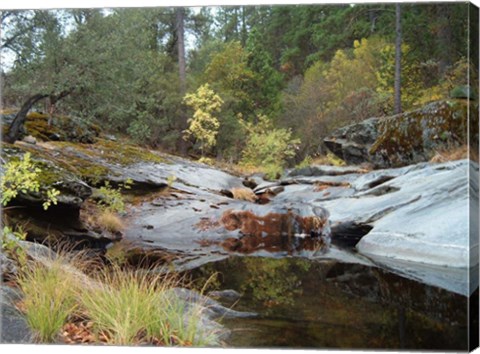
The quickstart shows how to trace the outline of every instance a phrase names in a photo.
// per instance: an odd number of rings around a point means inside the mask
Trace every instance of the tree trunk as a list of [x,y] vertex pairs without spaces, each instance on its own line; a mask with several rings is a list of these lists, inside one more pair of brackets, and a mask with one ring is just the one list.
[[184,23],[185,11],[183,7],[178,7],[176,13],[177,30],[178,60],[179,70],[180,88],[180,92],[183,98],[186,91],[186,69],[185,52],[184,29]]
[[447,69],[453,62],[452,56],[453,54],[452,48],[454,47],[453,43],[451,26],[450,23],[451,16],[450,12],[451,4],[439,4],[435,6],[435,9],[437,21],[439,25],[437,33],[437,38],[439,58],[439,71],[441,76],[443,76],[447,70]]
[[402,42],[401,23],[401,14],[400,3],[396,3],[396,31],[395,54],[395,66],[394,89],[394,114],[398,114],[402,112],[401,103],[401,46]]
[[[185,9],[182,7],[178,7],[176,10],[176,19],[178,58],[179,76],[179,86],[180,94],[182,98],[185,96],[186,90],[186,71],[185,50],[184,29],[185,13]],[[186,155],[187,151],[187,142],[183,138],[183,132],[187,127],[187,119],[186,114],[183,110],[180,114],[180,122],[179,126],[180,130],[179,145],[179,151],[182,155]]]
[[5,141],[12,144],[19,138],[21,130],[26,120],[26,116],[33,105],[39,101],[49,96],[45,94],[36,94],[28,99],[22,106],[20,110],[15,117],[10,126],[7,136],[5,137]]

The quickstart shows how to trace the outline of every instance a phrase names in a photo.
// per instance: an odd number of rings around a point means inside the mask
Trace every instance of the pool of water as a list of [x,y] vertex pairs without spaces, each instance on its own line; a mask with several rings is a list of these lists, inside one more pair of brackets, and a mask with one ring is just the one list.
[[467,350],[468,312],[467,297],[408,279],[379,268],[328,260],[310,260],[295,257],[273,258],[263,257],[233,256],[221,261],[207,264],[193,271],[190,275],[200,283],[216,274],[211,283],[215,289],[234,289],[243,295],[234,303],[222,300],[223,304],[240,311],[253,311],[259,314],[254,318],[225,319],[221,322],[233,332],[226,341],[228,347],[261,347],[374,349]]

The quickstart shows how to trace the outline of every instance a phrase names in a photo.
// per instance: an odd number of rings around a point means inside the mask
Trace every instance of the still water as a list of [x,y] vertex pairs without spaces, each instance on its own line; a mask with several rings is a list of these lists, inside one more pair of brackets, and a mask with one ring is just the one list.
[[233,332],[225,343],[231,347],[263,347],[373,349],[467,350],[467,297],[404,278],[381,269],[355,264],[347,264],[329,260],[315,261],[295,257],[275,258],[237,256],[222,261],[208,264],[192,272],[193,278],[201,282],[217,272],[211,288],[220,289],[234,289],[243,295],[234,303],[223,300],[223,304],[236,310],[257,312],[260,316],[253,318],[225,319],[221,322]]

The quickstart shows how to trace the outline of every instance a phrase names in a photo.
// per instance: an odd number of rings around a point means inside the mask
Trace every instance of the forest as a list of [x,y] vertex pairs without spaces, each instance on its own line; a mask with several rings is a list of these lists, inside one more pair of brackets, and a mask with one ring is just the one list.
[[[270,175],[274,175],[287,165],[293,165],[328,154],[322,141],[333,129],[372,117],[395,114],[394,95],[396,43],[400,45],[398,61],[401,68],[401,109],[407,111],[449,96],[451,89],[466,84],[467,71],[476,78],[476,69],[468,64],[468,7],[463,4],[405,4],[398,7],[394,4],[257,6],[231,6],[188,8],[162,8],[2,11],[1,50],[5,64],[2,68],[2,103],[4,109],[26,107],[53,115],[67,115],[93,123],[112,133],[126,135],[134,141],[154,148],[202,158],[206,161],[226,162],[248,167],[263,166]],[[401,33],[396,31],[397,14],[401,24]]]

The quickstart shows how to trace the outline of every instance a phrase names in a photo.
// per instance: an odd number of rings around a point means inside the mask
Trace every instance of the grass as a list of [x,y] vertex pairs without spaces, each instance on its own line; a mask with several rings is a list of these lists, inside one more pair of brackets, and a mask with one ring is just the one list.
[[[23,303],[19,306],[25,316],[28,324],[35,334],[38,342],[47,343],[66,341],[69,337],[68,328],[82,328],[86,331],[83,337],[93,338],[93,343],[103,343],[115,345],[135,345],[144,344],[170,346],[202,346],[218,344],[218,334],[212,329],[205,329],[202,325],[202,307],[195,304],[188,304],[176,295],[172,289],[179,286],[182,282],[171,276],[159,275],[159,271],[147,271],[130,270],[115,266],[98,268],[88,277],[78,269],[92,269],[92,264],[84,260],[74,258],[70,259],[60,256],[57,260],[41,263],[30,263],[19,277],[18,283],[24,295]],[[83,343],[81,337],[78,343]]]
[[80,307],[85,310],[85,314],[93,323],[97,335],[101,335],[108,344],[127,345],[133,345],[141,343],[159,343],[163,345],[200,346],[215,343],[215,333],[207,333],[201,337],[197,335],[200,328],[200,307],[188,306],[183,300],[179,299],[171,289],[179,284],[175,279],[162,276],[149,276],[143,272],[122,270],[118,267],[114,267],[109,271],[101,272],[98,279],[99,286],[92,289],[84,289],[79,298],[81,303]]
[[447,149],[437,150],[434,156],[430,160],[430,162],[435,163],[441,163],[449,161],[452,161],[469,158],[469,149],[467,145],[461,145],[463,146]]
[[257,200],[257,196],[255,194],[251,189],[247,188],[232,188],[231,190],[234,199],[242,200],[247,201],[254,202]]
[[66,322],[70,315],[74,313],[77,307],[75,299],[75,292],[76,284],[75,279],[62,268],[60,261],[54,261],[49,266],[41,265],[29,265],[19,277],[18,282],[24,294],[24,298],[21,307],[25,314],[28,325],[33,331],[37,341],[45,343],[51,343],[55,341],[59,332]]
[[98,216],[96,220],[97,225],[101,228],[113,233],[121,232],[124,230],[125,226],[122,220],[121,220],[119,216],[112,212],[107,210],[103,210]]

